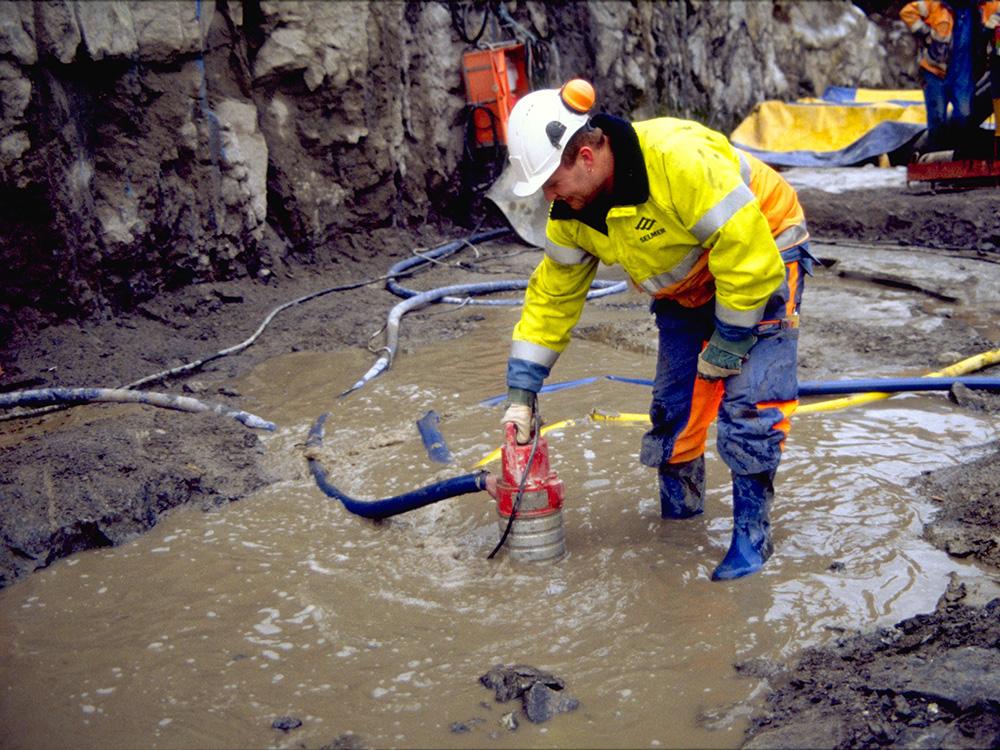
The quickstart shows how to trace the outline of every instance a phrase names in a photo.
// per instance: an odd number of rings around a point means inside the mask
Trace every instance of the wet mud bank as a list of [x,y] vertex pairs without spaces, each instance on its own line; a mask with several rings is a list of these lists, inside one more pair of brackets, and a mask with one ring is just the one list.
[[4,430],[5,445],[0,451],[4,468],[0,480],[0,493],[4,507],[2,527],[3,552],[0,556],[0,583],[5,584],[80,550],[119,545],[154,526],[162,515],[180,505],[194,503],[206,510],[244,498],[273,480],[258,462],[265,448],[251,430],[219,428],[216,416],[173,413],[156,409],[147,411],[98,406],[87,417],[60,415],[49,417],[66,423],[48,433],[25,433],[11,445],[6,443],[15,436]]
[[[740,663],[739,670],[767,676],[772,694],[755,713],[747,743],[751,747],[860,747],[880,745],[982,747],[1000,743],[997,674],[999,604],[991,583],[999,578],[998,538],[1000,495],[996,486],[1000,447],[993,445],[971,462],[920,477],[918,491],[939,509],[927,525],[926,538],[950,554],[979,565],[980,579],[955,581],[935,610],[874,633],[843,633],[831,647],[807,651],[791,665]],[[860,370],[875,376],[918,375],[1000,345],[1000,264],[995,190],[981,189],[951,196],[904,195],[894,191],[802,192],[819,254],[827,264],[809,281],[800,353],[801,379],[833,379]],[[62,557],[90,547],[117,545],[153,526],[162,515],[184,502],[208,509],[248,496],[268,484],[301,478],[305,465],[291,469],[269,463],[259,435],[232,420],[139,407],[93,405],[0,424],[0,584],[5,586]],[[238,381],[263,360],[290,352],[364,350],[398,300],[376,278],[416,247],[429,247],[464,233],[422,234],[384,231],[368,246],[334,263],[288,268],[265,284],[258,280],[193,286],[144,304],[134,315],[91,319],[19,334],[0,353],[3,387],[113,386],[202,357],[246,339],[278,304],[317,290],[372,279],[371,284],[331,294],[281,313],[254,344],[239,354],[214,360],[194,374],[148,386],[269,416],[240,391]],[[526,276],[538,257],[513,244],[502,253],[439,268],[426,286]],[[429,310],[406,317],[402,355],[427,343],[474,333],[487,313],[470,307],[443,316]],[[581,326],[579,336],[651,353],[652,322]],[[956,391],[955,408],[997,415],[1000,397]],[[825,304],[832,290],[851,290],[857,303],[851,309]],[[843,243],[884,242],[876,250]],[[997,366],[976,374],[999,375]]]
[[[981,578],[953,579],[934,611],[903,620],[891,628],[839,637],[832,646],[807,650],[793,665],[775,671],[771,679],[773,689],[762,710],[755,715],[745,748],[821,748],[908,747],[991,748],[1000,745],[1000,488],[995,482],[1000,470],[1000,453],[994,445],[993,452],[964,464],[927,473],[915,483],[921,493],[940,507],[924,530],[925,539],[956,557],[975,560],[986,574]],[[996,397],[973,402],[972,408],[984,408],[998,414]],[[738,669],[752,673],[762,665],[742,664]]]
[[[1000,677],[1000,597],[985,603],[969,594],[966,583],[952,583],[933,613],[919,615],[878,631],[839,638],[829,647],[807,650],[792,667],[772,678],[775,688],[766,701],[765,710],[755,716],[746,748],[861,748],[872,747],[981,748],[996,747],[1000,733]],[[743,664],[738,669],[751,672],[762,665]]]

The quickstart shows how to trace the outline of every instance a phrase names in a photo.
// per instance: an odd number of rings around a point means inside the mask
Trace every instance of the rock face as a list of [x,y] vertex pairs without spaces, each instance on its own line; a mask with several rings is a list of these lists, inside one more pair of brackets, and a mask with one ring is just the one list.
[[[243,275],[268,278],[275,263],[337,252],[346,234],[386,225],[415,225],[438,213],[461,222],[467,112],[462,75],[462,53],[469,48],[456,29],[474,26],[479,7],[467,2],[280,2],[264,0],[19,1],[0,3],[0,263],[0,331],[51,317],[130,307],[161,289]],[[584,2],[555,6],[525,0],[505,3],[482,41],[516,37],[532,47],[532,83],[538,88],[578,74],[594,80],[602,108],[638,118],[661,114],[682,114],[727,131],[760,100],[821,93],[828,84],[886,86],[898,84],[880,41],[888,36],[850,2],[658,3]]]

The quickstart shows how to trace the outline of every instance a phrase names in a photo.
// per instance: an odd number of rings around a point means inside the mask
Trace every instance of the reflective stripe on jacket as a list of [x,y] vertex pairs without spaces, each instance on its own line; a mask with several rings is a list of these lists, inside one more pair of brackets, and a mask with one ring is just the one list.
[[508,385],[534,389],[527,372],[532,364],[540,366],[545,376],[569,341],[571,331],[581,315],[587,291],[600,263],[621,265],[636,285],[656,297],[668,297],[690,308],[704,304],[715,296],[715,318],[726,327],[749,329],[760,320],[768,298],[784,280],[785,270],[779,250],[800,244],[808,238],[803,212],[794,191],[780,175],[757,159],[734,148],[723,135],[688,120],[661,118],[632,124],[600,114],[593,121],[609,135],[615,160],[615,183],[611,205],[603,216],[574,212],[559,202],[554,203],[548,220],[546,253],[530,279],[521,318],[514,330]]
[[954,15],[950,7],[940,0],[917,0],[906,5],[899,12],[900,17],[913,34],[924,40],[918,52],[919,66],[942,78],[946,75],[951,50]]

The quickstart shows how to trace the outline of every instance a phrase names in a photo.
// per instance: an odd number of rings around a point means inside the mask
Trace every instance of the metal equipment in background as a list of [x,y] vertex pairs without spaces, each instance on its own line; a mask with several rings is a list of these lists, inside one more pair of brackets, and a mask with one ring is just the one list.
[[[992,159],[956,159],[954,151],[929,153],[926,157],[937,157],[908,163],[906,176],[907,182],[928,182],[933,189],[944,186],[959,187],[980,187],[987,186],[1000,187],[1000,154],[996,154]],[[1000,144],[1000,139],[994,137],[992,140]]]
[[[975,126],[952,136],[955,146],[952,150],[927,152],[907,165],[907,183],[929,183],[932,190],[942,187],[962,188],[971,187],[1000,187],[1000,139],[997,135],[999,125],[996,104],[991,98],[990,72],[986,72],[976,83],[970,120]],[[979,127],[993,116],[993,130]]]

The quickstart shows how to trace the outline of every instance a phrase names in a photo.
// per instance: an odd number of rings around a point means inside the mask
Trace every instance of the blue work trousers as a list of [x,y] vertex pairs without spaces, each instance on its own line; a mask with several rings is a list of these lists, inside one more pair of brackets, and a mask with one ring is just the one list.
[[699,307],[689,309],[669,299],[656,299],[651,305],[659,332],[659,350],[650,411],[652,426],[642,439],[640,462],[652,467],[691,460],[703,453],[708,425],[717,414],[717,447],[722,458],[733,473],[745,475],[776,471],[789,425],[788,418],[797,404],[797,375],[798,309],[802,295],[805,263],[796,260],[786,264],[786,280],[767,302],[763,320],[754,328],[757,339],[739,373],[716,383],[696,382],[698,356],[715,329],[714,299]]
[[[927,118],[928,134],[927,151],[941,150],[958,146],[958,137],[970,123],[975,89],[973,66],[973,34],[975,21],[972,8],[964,8],[956,12],[951,47],[946,75],[942,78],[922,68],[924,95]],[[950,117],[948,113],[949,103],[952,108]]]

